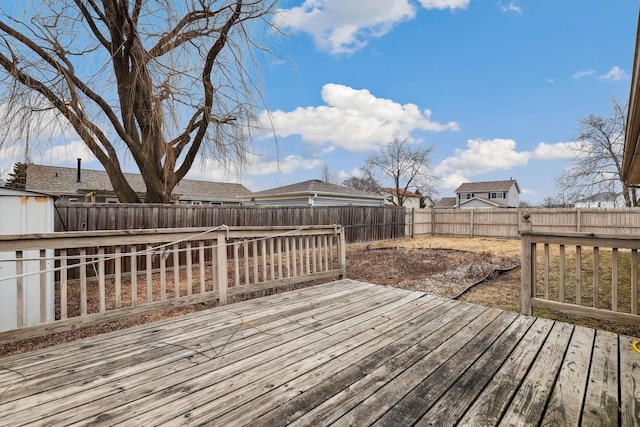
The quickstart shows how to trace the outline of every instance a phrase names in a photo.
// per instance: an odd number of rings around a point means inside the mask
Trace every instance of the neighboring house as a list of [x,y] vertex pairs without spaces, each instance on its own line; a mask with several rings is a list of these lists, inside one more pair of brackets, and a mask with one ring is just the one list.
[[[413,192],[400,189],[399,194],[404,197],[404,201],[403,206],[409,209],[414,208],[418,209],[422,207],[421,195],[417,194]],[[380,192],[385,198],[385,204],[389,206],[399,206],[399,201],[397,195],[396,190],[392,188],[382,188]]]
[[[80,164],[75,168],[49,166],[30,164],[27,169],[26,189],[58,197],[60,200],[99,203],[117,203],[118,199],[113,189],[107,173],[103,171],[81,169]],[[240,184],[203,181],[183,179],[174,189],[173,199],[175,203],[205,205],[238,205],[242,202],[239,197],[251,194],[250,190]],[[146,191],[146,187],[141,175],[132,173],[125,173],[125,178],[143,201]]]
[[318,180],[310,180],[302,182],[253,193],[246,197],[243,204],[248,205],[279,206],[344,206],[348,205],[361,206],[383,206],[385,198],[382,196],[338,185],[328,183]]
[[520,190],[516,180],[475,182],[461,184],[455,191],[456,195],[456,207],[463,209],[468,208],[496,208],[511,207],[515,208],[519,207],[519,198]]
[[575,208],[602,208],[625,207],[625,202],[624,197],[622,193],[608,192],[604,192],[575,201]]
[[434,208],[438,208],[442,209],[449,208],[454,208],[456,207],[457,199],[456,197],[443,197],[434,204]]

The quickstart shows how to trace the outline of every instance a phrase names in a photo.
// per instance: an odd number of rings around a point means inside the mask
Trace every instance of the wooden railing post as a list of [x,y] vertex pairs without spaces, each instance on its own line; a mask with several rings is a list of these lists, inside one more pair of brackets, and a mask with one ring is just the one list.
[[532,238],[530,233],[532,229],[531,223],[529,220],[530,216],[529,212],[522,215],[523,221],[521,232],[521,291],[522,313],[526,315],[532,315],[532,299],[533,275],[533,265],[532,256],[536,256],[532,252]]
[[340,274],[340,278],[343,279],[346,277],[346,241],[344,233],[344,229],[341,227],[337,228],[338,236],[338,248],[339,268],[341,272]]
[[217,283],[219,294],[219,301],[221,305],[227,304],[228,275],[227,274],[227,252],[226,241],[227,231],[220,231],[217,233],[216,246],[216,267]]

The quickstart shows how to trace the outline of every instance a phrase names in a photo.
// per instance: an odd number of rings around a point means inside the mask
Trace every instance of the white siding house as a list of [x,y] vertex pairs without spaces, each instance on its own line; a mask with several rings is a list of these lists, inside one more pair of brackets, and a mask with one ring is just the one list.
[[513,180],[505,181],[491,181],[483,182],[463,183],[455,190],[456,196],[456,207],[463,209],[466,208],[498,208],[511,207],[515,208],[519,207],[519,198],[520,190],[517,181]]
[[574,203],[576,208],[606,208],[625,207],[625,202],[624,197],[622,193],[604,192],[606,193],[601,193],[578,200]]

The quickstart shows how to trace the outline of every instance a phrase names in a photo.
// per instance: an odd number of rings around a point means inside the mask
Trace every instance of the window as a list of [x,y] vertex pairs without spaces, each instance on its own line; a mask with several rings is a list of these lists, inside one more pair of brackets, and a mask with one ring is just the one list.
[[493,199],[502,199],[506,198],[506,193],[502,192],[494,192],[490,193],[490,198]]

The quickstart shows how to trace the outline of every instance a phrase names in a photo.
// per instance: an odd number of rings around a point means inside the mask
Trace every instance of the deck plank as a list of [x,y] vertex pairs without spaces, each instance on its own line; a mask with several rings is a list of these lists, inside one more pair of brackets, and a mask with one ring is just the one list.
[[[249,332],[260,332],[262,324],[272,321],[283,321],[284,317],[309,316],[309,306],[307,302],[301,306],[289,303],[286,310],[274,314],[268,307],[257,307],[255,313],[251,311],[239,314],[230,309],[224,311],[228,316],[223,323],[207,322],[206,326],[202,327],[202,316],[197,316],[199,327],[191,329],[181,321],[165,322],[181,329],[179,336],[174,333],[157,334],[153,343],[142,343],[128,346],[129,350],[108,347],[103,351],[82,353],[83,357],[76,359],[67,357],[74,362],[63,364],[45,364],[34,372],[30,369],[26,370],[29,374],[21,383],[20,389],[5,389],[3,400],[10,401],[29,395],[29,391],[35,387],[43,387],[51,390],[72,382],[83,382],[82,388],[86,388],[85,380],[98,377],[104,378],[105,373],[131,364],[133,357],[138,365],[146,361],[155,365],[158,358],[175,353],[173,346],[185,349],[187,355],[177,355],[178,358],[186,357],[191,353],[216,349],[223,344],[228,345],[230,341],[228,337],[229,332],[235,332],[239,325],[252,326],[255,331],[248,327]],[[332,299],[319,298],[319,306],[310,313],[314,315],[330,310],[338,312],[348,312],[349,308],[344,306],[345,301],[355,304],[375,298],[377,294],[364,291],[360,295],[346,299],[344,294],[339,293]],[[232,342],[243,339],[247,335],[237,335]],[[202,345],[202,336],[207,336],[206,345]],[[109,358],[105,358],[105,351],[109,353]],[[255,316],[264,315],[260,320]],[[103,336],[100,340],[109,339]],[[75,376],[68,376],[73,372]],[[136,336],[136,331],[131,332]]]
[[[382,365],[365,375],[339,392],[304,414],[296,414],[295,419],[288,424],[292,426],[319,425],[327,425],[334,422],[347,412],[372,395],[384,385],[404,371],[406,366],[410,366],[429,354],[442,342],[459,332],[458,328],[462,328],[486,311],[483,307],[458,304],[452,309],[439,316],[427,325],[426,336],[415,345],[395,356],[383,361]],[[262,425],[268,426],[268,417]]]
[[[75,381],[69,392],[61,391],[65,385],[56,388],[55,398],[60,395],[76,395],[75,399],[65,401],[66,406],[60,405],[57,398],[52,400],[49,393],[45,394],[47,405],[38,399],[38,412],[46,413],[48,411],[52,413],[51,422],[70,422],[96,411],[95,405],[99,407],[121,404],[122,394],[126,394],[127,399],[137,402],[138,398],[147,398],[152,385],[156,386],[165,399],[170,399],[174,395],[166,389],[178,389],[177,384],[209,373],[208,362],[216,361],[223,367],[243,359],[242,352],[264,356],[265,352],[273,348],[280,348],[283,335],[292,340],[303,339],[312,332],[316,340],[324,336],[312,326],[300,325],[299,319],[289,319],[286,323],[301,326],[293,331],[276,331],[266,330],[236,319],[236,326],[217,336],[204,337],[202,351],[184,346],[176,346],[171,343],[160,343],[160,350],[168,350],[169,360],[158,360],[153,351],[146,353],[143,360],[131,360],[131,366],[119,367],[117,381],[100,382],[101,375],[88,383]],[[247,330],[261,338],[257,343],[246,349],[243,340],[234,340],[241,347],[235,348],[230,345],[230,339],[243,330]],[[342,324],[354,315],[350,310],[342,310],[325,320],[329,325]],[[367,306],[378,304],[382,301],[402,299],[398,293],[394,295],[387,292],[382,295],[368,298]],[[24,410],[23,416],[16,419],[28,421],[39,414]],[[34,398],[24,400],[26,405],[31,404]],[[153,367],[153,376],[147,369]],[[176,355],[171,352],[184,351]],[[301,313],[303,318],[309,314]]]
[[516,392],[520,383],[525,376],[552,328],[554,321],[539,318],[535,320],[533,324],[502,366],[491,378],[489,382],[462,418],[459,423],[462,426],[497,425]]
[[[389,304],[369,312],[364,312],[346,321],[332,325],[320,331],[324,333],[320,340],[306,345],[293,341],[280,346],[276,350],[261,354],[259,360],[254,356],[250,357],[236,371],[232,372],[233,382],[226,382],[226,387],[222,390],[207,383],[197,390],[187,396],[181,396],[140,416],[133,419],[136,424],[145,425],[150,422],[160,422],[178,425],[186,425],[192,421],[199,424],[203,417],[215,417],[261,394],[285,385],[298,376],[347,353],[353,349],[364,345],[389,330],[401,325],[404,321],[402,316],[390,317],[383,315],[391,311],[402,314],[405,308],[419,313],[420,308],[413,305],[410,300],[406,299],[398,304]],[[304,341],[308,343],[308,337],[304,337]]]
[[[103,357],[103,351],[99,344],[106,340],[111,341],[109,348],[112,351],[122,348],[129,348],[132,343],[142,343],[153,342],[161,338],[163,333],[170,337],[174,335],[177,322],[182,329],[189,332],[189,327],[200,327],[205,319],[209,325],[215,325],[227,319],[237,317],[231,310],[237,309],[248,315],[252,313],[263,313],[267,308],[281,314],[284,300],[292,302],[286,305],[286,309],[301,307],[303,311],[309,303],[320,303],[324,300],[334,300],[349,295],[353,295],[354,290],[378,292],[382,289],[375,290],[372,284],[368,286],[348,280],[344,282],[336,282],[330,286],[322,287],[314,286],[301,290],[278,294],[258,299],[244,301],[234,304],[233,309],[229,306],[212,310],[207,310],[176,318],[100,335],[69,343],[30,352],[26,354],[7,357],[2,359],[2,366],[8,369],[28,368],[30,373],[38,372],[38,365],[43,365],[40,371],[46,371],[51,366],[43,366],[48,362],[55,360],[67,360],[70,353],[82,352],[86,357],[98,352],[98,357]],[[4,372],[0,372],[0,385],[4,384],[3,379]]]
[[640,419],[640,356],[631,347],[632,338],[404,290],[347,280],[245,301],[11,357],[0,358],[0,425],[201,425],[247,425],[269,427],[284,425],[466,425],[614,425],[637,426]]
[[620,365],[620,390],[622,397],[621,402],[621,415],[620,420],[622,426],[640,426],[640,355],[633,349],[632,344],[635,339],[627,336],[619,336],[619,343]]
[[[269,330],[262,330],[262,333],[269,336],[265,346],[254,346],[231,353],[226,352],[222,355],[207,353],[208,358],[201,358],[185,372],[176,372],[173,366],[169,365],[158,366],[162,374],[151,376],[143,373],[135,377],[128,376],[112,385],[122,389],[130,402],[124,405],[118,400],[122,397],[116,393],[112,393],[68,414],[55,414],[51,420],[71,419],[75,420],[96,412],[97,407],[99,415],[92,421],[108,420],[113,423],[122,418],[131,418],[139,411],[147,412],[156,408],[166,410],[169,403],[180,404],[182,398],[194,399],[193,394],[225,381],[227,385],[238,384],[266,373],[262,366],[279,366],[273,361],[288,358],[290,363],[315,353],[314,344],[333,334],[369,318],[376,318],[382,313],[421,295],[405,291],[401,293],[386,290],[384,295],[379,298],[369,298],[366,304],[361,306],[359,311],[347,311],[338,316],[334,316],[321,323],[314,319],[304,322],[294,319],[293,324],[304,324],[298,333],[277,334]],[[212,399],[214,395],[206,394],[205,399]],[[295,356],[291,356],[291,348],[295,349]],[[113,410],[101,410],[104,408],[113,408]]]
[[223,416],[215,419],[216,423],[224,425],[233,421],[241,423],[251,421],[252,426],[264,426],[285,425],[317,406],[374,370],[387,360],[396,356],[425,338],[436,330],[442,327],[438,318],[444,313],[455,308],[458,303],[440,298],[430,302],[431,308],[381,336],[376,340],[384,340],[378,348],[362,347],[337,358],[317,369],[309,371],[284,385],[248,402]]
[[499,425],[512,426],[537,426],[543,414],[554,384],[573,331],[573,326],[565,323],[555,323],[546,341],[528,373],[513,399]]
[[[401,426],[414,425],[438,400],[444,393],[450,389],[463,373],[469,372],[470,367],[476,362],[501,335],[505,329],[510,329],[517,318],[517,313],[507,312],[502,312],[489,324],[470,339],[466,341],[460,349],[451,353],[449,358],[443,363],[431,374],[427,376],[421,375],[423,379],[416,387],[403,397],[403,399],[394,405],[378,420],[377,424],[387,426]],[[444,401],[445,405],[456,405],[460,402],[453,400],[460,396],[455,396],[449,401]]]
[[580,397],[585,396],[595,334],[595,330],[587,328],[576,326],[563,361],[562,365],[542,421],[543,425],[580,426],[583,403]]
[[336,426],[359,425],[365,425],[372,424],[404,398],[408,391],[412,390],[420,384],[423,379],[435,371],[470,340],[471,340],[489,324],[501,314],[498,310],[488,309],[467,324],[459,324],[454,321],[449,324],[459,331],[441,343],[435,343],[439,347],[409,366],[405,366],[403,371],[394,378],[387,378],[385,384],[373,394],[348,412],[335,423]]
[[[472,405],[491,379],[521,341],[535,320],[529,317],[519,316],[513,322],[490,346],[484,353],[479,353],[479,357],[438,400],[436,404],[424,414],[416,426],[443,425],[453,422],[457,423],[468,407]],[[462,350],[470,357],[471,351]],[[427,404],[421,402],[420,406]],[[439,381],[434,378],[434,382]]]
[[582,424],[588,426],[599,426],[618,425],[619,417],[619,408],[618,385],[619,381],[618,368],[619,364],[618,349],[618,336],[612,333],[601,331],[596,331],[588,383],[583,411]]

